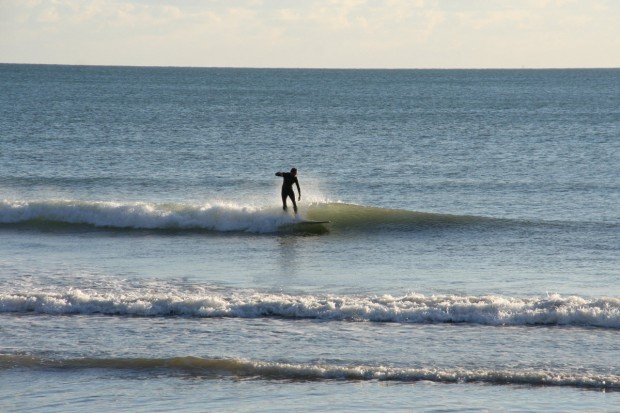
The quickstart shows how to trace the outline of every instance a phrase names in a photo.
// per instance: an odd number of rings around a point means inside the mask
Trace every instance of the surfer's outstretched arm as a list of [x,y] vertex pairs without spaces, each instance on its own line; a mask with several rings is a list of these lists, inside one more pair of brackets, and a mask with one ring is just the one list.
[[295,182],[298,192],[298,201],[302,200],[301,199],[301,193],[300,186],[298,182],[297,178],[295,178]]
[[275,175],[278,176],[282,176],[282,172],[276,172]]

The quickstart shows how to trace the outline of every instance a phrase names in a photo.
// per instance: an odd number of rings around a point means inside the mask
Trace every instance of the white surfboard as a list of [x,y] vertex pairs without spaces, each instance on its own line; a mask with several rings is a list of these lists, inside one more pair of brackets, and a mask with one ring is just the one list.
[[306,220],[302,220],[304,221],[300,221],[293,223],[296,225],[308,225],[327,224],[332,222],[330,221],[322,221]]

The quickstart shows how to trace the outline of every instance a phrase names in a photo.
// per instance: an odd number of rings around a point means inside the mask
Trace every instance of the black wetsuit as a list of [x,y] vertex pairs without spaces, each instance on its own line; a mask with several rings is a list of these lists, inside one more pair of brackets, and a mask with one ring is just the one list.
[[283,209],[287,211],[287,196],[291,199],[295,213],[297,213],[297,207],[295,199],[295,194],[293,190],[293,184],[297,185],[299,192],[299,185],[297,177],[293,176],[290,172],[280,172],[275,175],[283,177],[283,181],[281,193],[283,205]]

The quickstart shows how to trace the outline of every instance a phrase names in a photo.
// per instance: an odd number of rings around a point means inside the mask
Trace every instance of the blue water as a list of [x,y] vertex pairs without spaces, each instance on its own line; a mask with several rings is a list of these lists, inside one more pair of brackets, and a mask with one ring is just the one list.
[[[0,409],[10,411],[164,411],[416,410],[425,411],[620,411],[620,273],[620,135],[620,70],[309,70],[148,68],[0,65]],[[302,198],[298,218],[281,210],[278,171],[298,167]],[[298,225],[304,219],[332,221],[324,225]]]

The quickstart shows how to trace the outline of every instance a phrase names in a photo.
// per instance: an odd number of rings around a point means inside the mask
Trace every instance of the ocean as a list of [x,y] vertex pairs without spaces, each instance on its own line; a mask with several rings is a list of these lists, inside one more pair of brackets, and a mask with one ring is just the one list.
[[[301,411],[620,411],[620,70],[344,70],[106,67],[0,64],[0,410],[8,412]],[[278,172],[297,167],[301,193],[298,216],[282,210]],[[298,224],[303,220],[327,220],[330,224]]]

